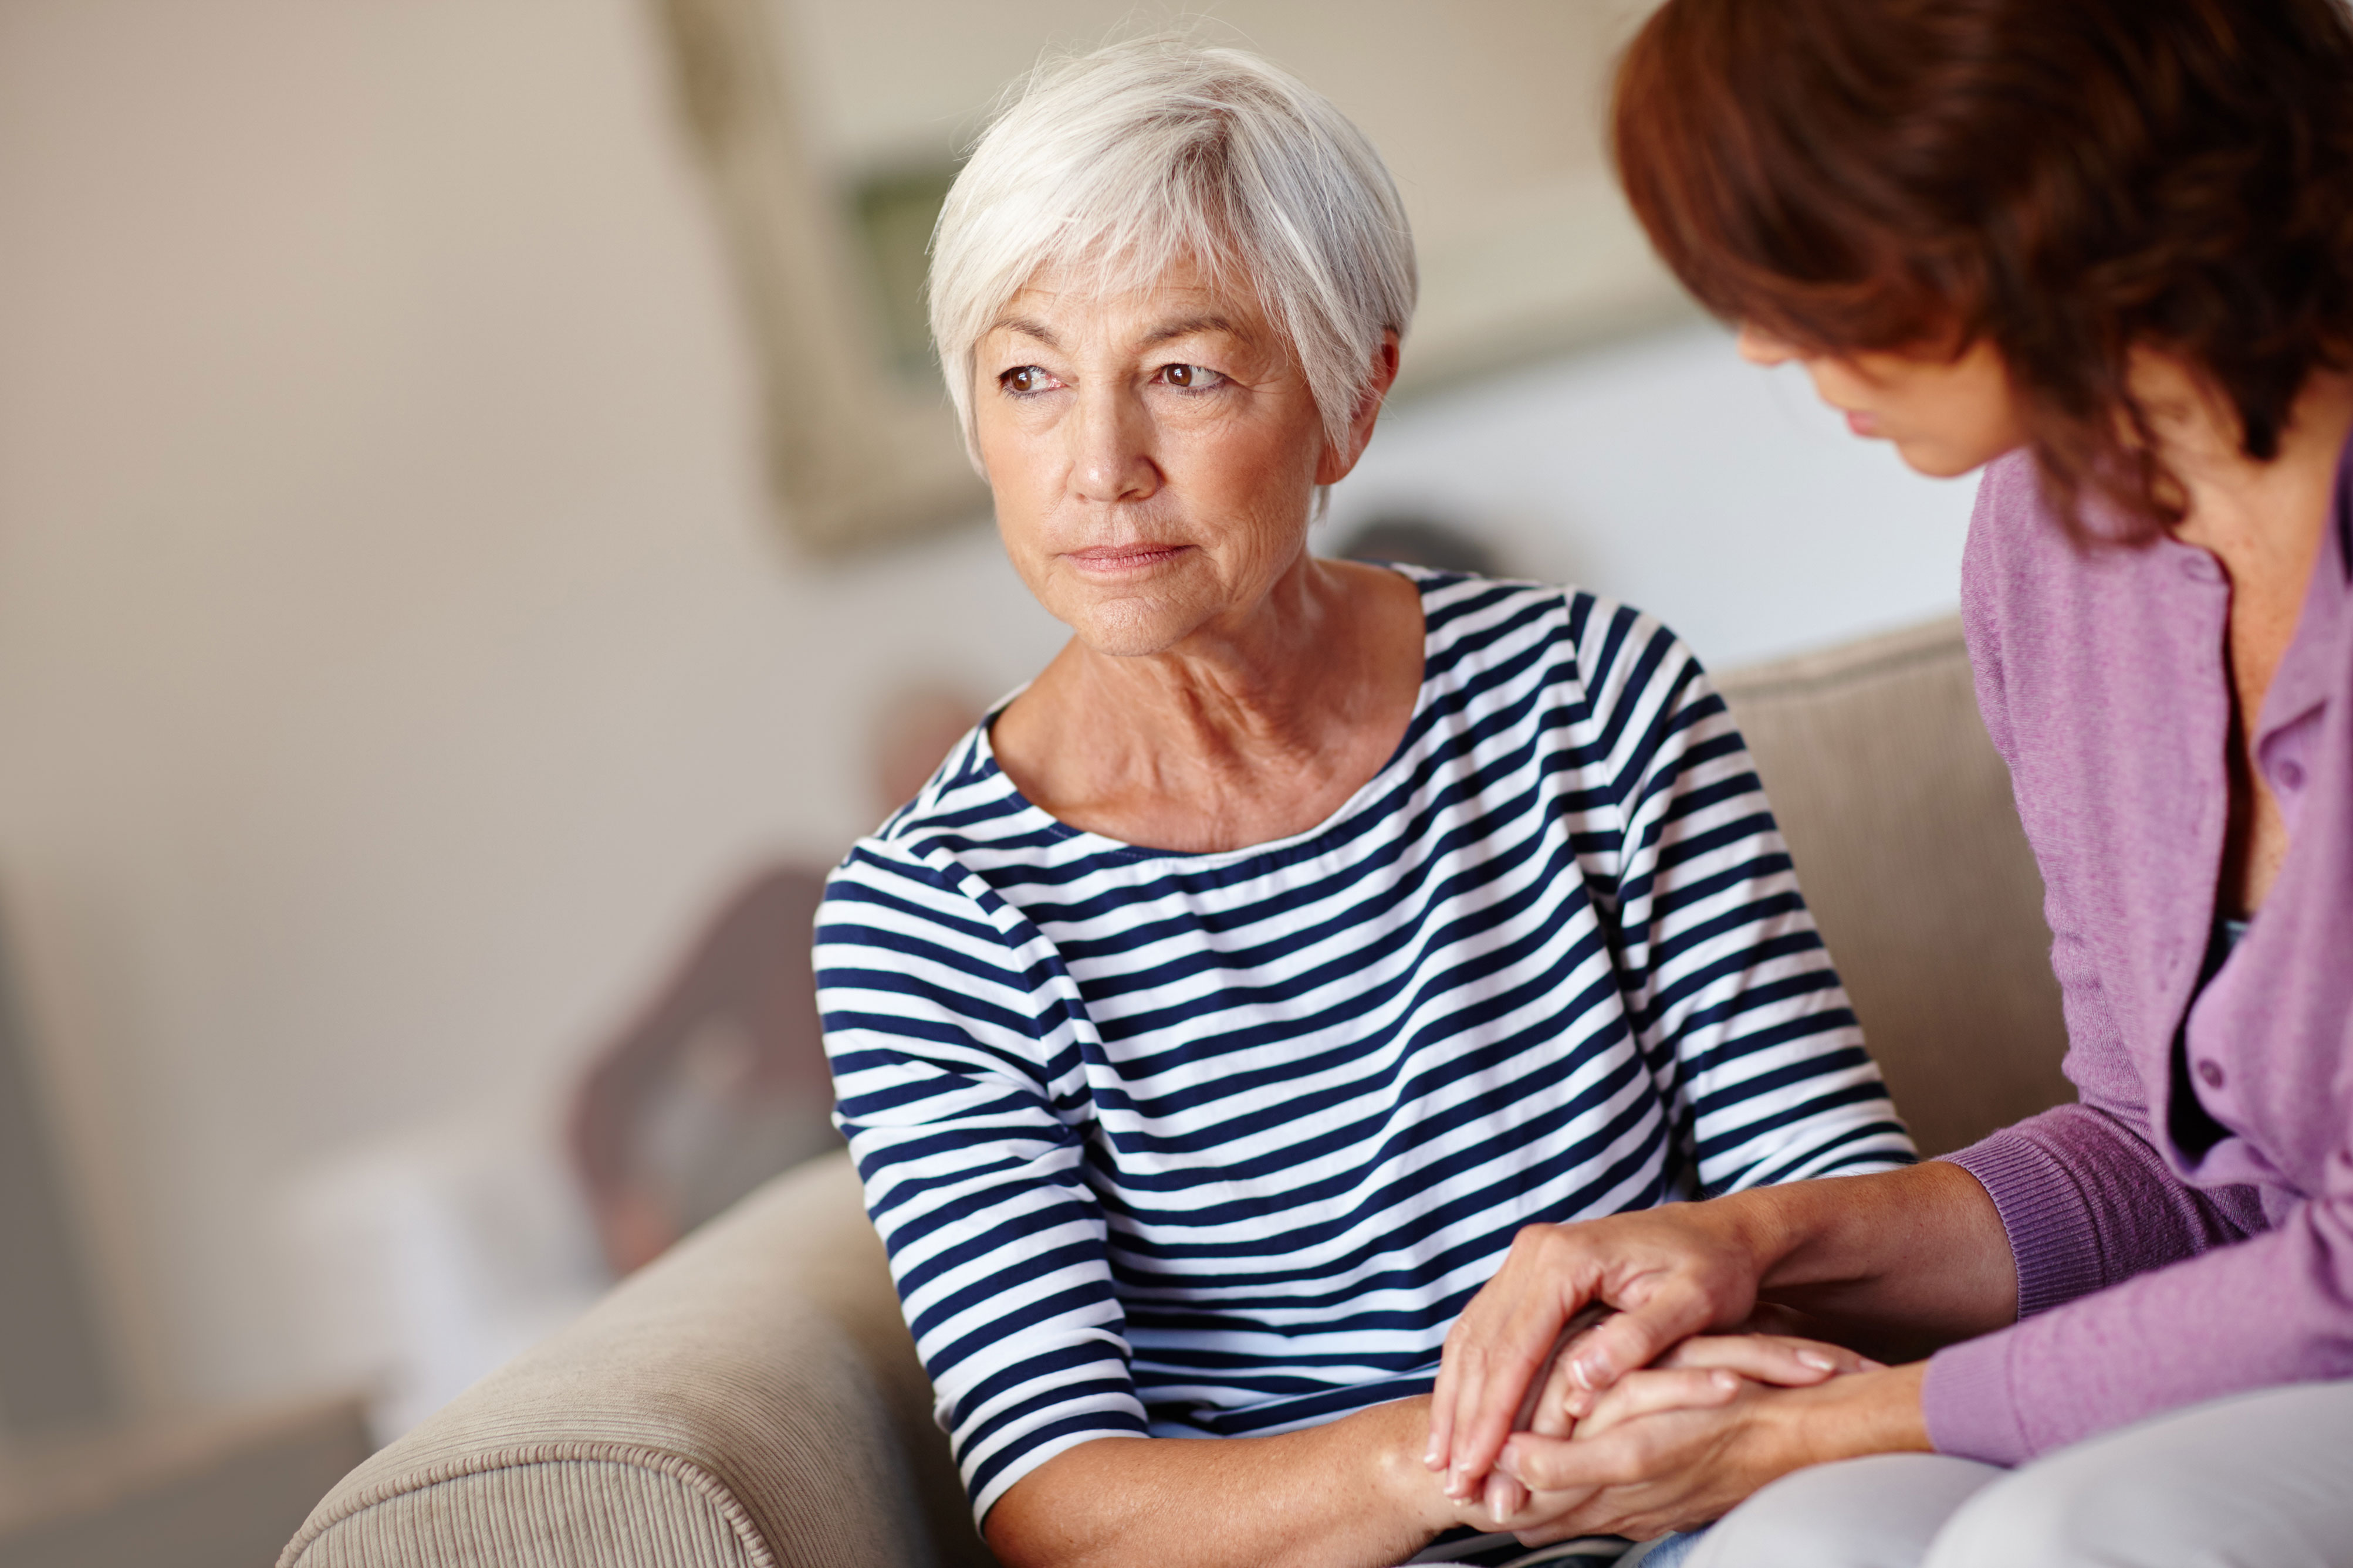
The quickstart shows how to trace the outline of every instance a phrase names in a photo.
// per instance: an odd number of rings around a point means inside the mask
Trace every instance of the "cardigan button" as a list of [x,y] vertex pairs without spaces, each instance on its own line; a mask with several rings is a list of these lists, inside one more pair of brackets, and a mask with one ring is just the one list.
[[2196,1070],[2199,1078],[2208,1088],[2220,1090],[2226,1081],[2225,1072],[2219,1063],[2210,1059],[2201,1059],[2197,1063]]
[[2306,781],[2305,771],[2301,764],[2293,759],[2283,759],[2271,769],[2272,782],[2280,789],[2292,793],[2301,790]]

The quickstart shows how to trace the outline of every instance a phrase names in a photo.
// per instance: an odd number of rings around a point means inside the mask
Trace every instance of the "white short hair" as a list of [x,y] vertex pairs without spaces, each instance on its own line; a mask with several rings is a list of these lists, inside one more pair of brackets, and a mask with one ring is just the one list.
[[977,467],[973,396],[976,346],[1008,302],[1043,268],[1085,268],[1089,284],[1109,293],[1152,285],[1174,258],[1189,255],[1219,279],[1250,288],[1272,323],[1286,335],[1332,440],[1340,445],[1367,389],[1384,332],[1405,333],[1416,302],[1417,273],[1409,226],[1391,177],[1367,139],[1324,97],[1250,53],[1159,35],[1044,62],[1014,89],[951,188],[934,235],[927,306],[946,384]]

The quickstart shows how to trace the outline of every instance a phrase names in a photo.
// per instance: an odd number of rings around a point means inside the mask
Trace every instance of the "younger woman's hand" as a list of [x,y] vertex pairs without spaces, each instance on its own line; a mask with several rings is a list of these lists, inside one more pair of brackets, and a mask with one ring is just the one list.
[[1721,1366],[1643,1369],[1627,1376],[1568,1441],[1518,1433],[1508,1442],[1497,1467],[1529,1493],[1528,1502],[1504,1525],[1530,1547],[1588,1533],[1617,1533],[1641,1539],[1712,1521],[1778,1476],[1803,1466],[1865,1454],[1928,1448],[1918,1394],[1925,1363],[1894,1368],[1859,1367],[1855,1374],[1831,1373],[1810,1386],[1773,1386]]
[[[1746,1381],[1772,1387],[1807,1387],[1841,1374],[1879,1369],[1882,1364],[1841,1346],[1788,1335],[1746,1333],[1696,1336],[1677,1345],[1651,1367],[1627,1373],[1605,1391],[1581,1389],[1563,1370],[1582,1334],[1598,1321],[1598,1315],[1564,1336],[1548,1374],[1523,1409],[1516,1430],[1552,1439],[1596,1436],[1633,1416],[1682,1409],[1709,1409],[1732,1403]],[[1498,1518],[1524,1518],[1535,1504],[1527,1489],[1508,1473],[1491,1473],[1478,1502],[1486,1513]]]
[[1740,1379],[1780,1388],[1810,1387],[1839,1375],[1882,1369],[1883,1364],[1841,1346],[1787,1335],[1742,1333],[1696,1336],[1679,1344],[1650,1367],[1626,1374],[1606,1390],[1588,1391],[1566,1379],[1555,1379],[1529,1431],[1547,1437],[1593,1436],[1632,1416],[1678,1408],[1707,1408],[1729,1403],[1738,1394]]

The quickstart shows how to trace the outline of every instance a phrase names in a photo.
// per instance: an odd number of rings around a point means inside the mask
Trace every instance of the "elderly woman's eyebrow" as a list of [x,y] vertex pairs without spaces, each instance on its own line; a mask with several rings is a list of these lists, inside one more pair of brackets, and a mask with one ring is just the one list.
[[1060,343],[1054,333],[1042,323],[1028,318],[1009,317],[997,319],[989,329],[989,332],[1005,331],[1030,338],[1050,348],[1060,348]]
[[[1208,333],[1223,333],[1237,337],[1249,336],[1229,319],[1219,314],[1202,314],[1163,324],[1152,330],[1142,341],[1142,346],[1150,347],[1191,336]],[[990,328],[991,332],[1002,331],[1030,338],[1050,348],[1060,348],[1058,338],[1045,324],[1029,318],[1011,317],[998,319]]]
[[1142,342],[1147,347],[1198,334],[1219,332],[1237,337],[1248,336],[1228,318],[1213,314],[1205,314],[1166,324],[1154,330]]

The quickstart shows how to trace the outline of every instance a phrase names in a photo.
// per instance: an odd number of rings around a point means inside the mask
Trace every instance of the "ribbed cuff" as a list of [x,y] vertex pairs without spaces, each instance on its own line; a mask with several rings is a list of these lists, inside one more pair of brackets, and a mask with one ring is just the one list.
[[2003,1466],[2016,1466],[2031,1457],[2011,1393],[2009,1355],[2013,1333],[2001,1331],[1943,1349],[1931,1357],[1923,1383],[1923,1411],[1930,1441],[1937,1452]]
[[2080,1187],[2063,1165],[2036,1141],[2014,1130],[1996,1133],[1975,1146],[1941,1158],[1969,1171],[1984,1185],[1995,1204],[2013,1252],[2018,1279],[2018,1317],[2022,1320],[2103,1288],[2106,1273],[2094,1216]]

